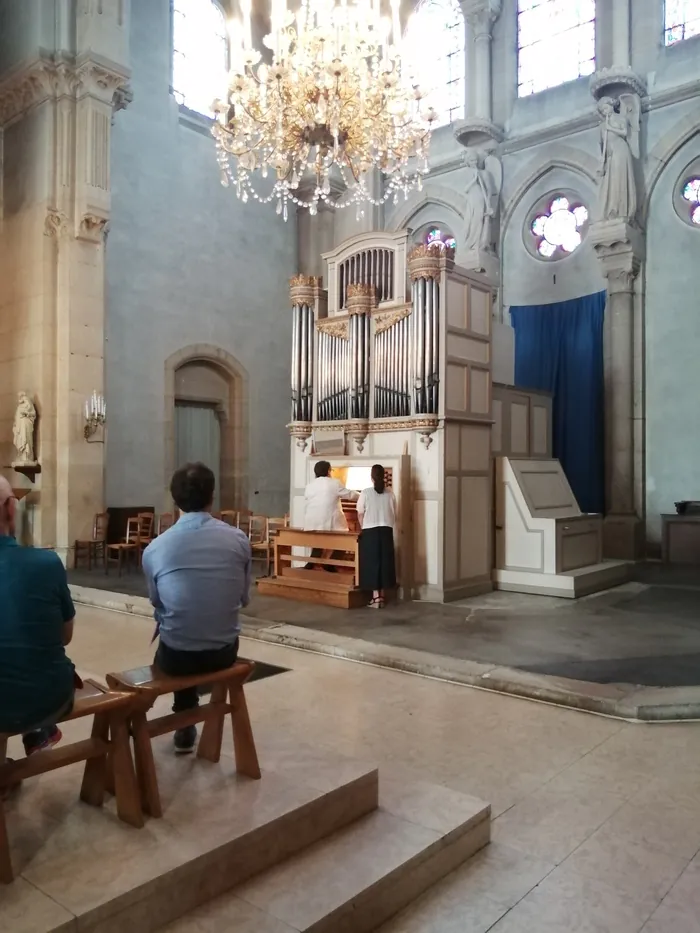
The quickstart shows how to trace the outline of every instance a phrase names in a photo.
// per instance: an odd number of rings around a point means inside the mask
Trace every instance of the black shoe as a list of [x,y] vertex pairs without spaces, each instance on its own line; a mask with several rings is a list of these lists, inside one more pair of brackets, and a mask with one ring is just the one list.
[[331,565],[324,565],[323,569],[327,572],[336,573],[338,570],[337,566]]
[[315,565],[312,563],[307,563],[304,567],[303,569],[308,570],[313,570],[315,569]]
[[174,748],[176,754],[191,754],[194,750],[197,738],[197,727],[193,725],[175,731],[174,736]]

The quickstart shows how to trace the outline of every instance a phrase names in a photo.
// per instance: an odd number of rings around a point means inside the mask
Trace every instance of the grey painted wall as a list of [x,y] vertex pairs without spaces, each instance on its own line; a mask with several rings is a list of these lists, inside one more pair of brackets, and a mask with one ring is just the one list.
[[700,133],[676,153],[665,169],[652,193],[648,223],[646,305],[647,520],[648,537],[653,541],[660,541],[660,513],[674,512],[673,503],[680,499],[700,499],[700,440],[698,408],[700,397],[700,367],[697,362],[700,346],[700,321],[697,278],[697,267],[700,254],[700,229],[691,228],[677,216],[672,203],[674,189],[685,167],[700,154]]
[[127,111],[116,114],[113,136],[112,192],[113,210],[107,249],[107,298],[106,393],[109,409],[106,488],[108,506],[162,504],[164,489],[165,359],[183,348],[200,343],[216,345],[234,356],[249,374],[249,431],[251,508],[282,515],[288,506],[289,410],[288,398],[291,315],[288,309],[288,281],[296,267],[296,239],[293,218],[285,225],[270,206],[240,203],[231,190],[220,187],[212,137],[181,122],[177,104],[170,93],[170,0],[140,0],[132,5],[131,45],[134,99]]

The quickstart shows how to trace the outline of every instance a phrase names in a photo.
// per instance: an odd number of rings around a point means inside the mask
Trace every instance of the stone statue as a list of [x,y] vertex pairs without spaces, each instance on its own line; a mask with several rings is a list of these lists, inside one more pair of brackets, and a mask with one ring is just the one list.
[[464,158],[467,167],[466,198],[466,206],[464,216],[464,235],[463,248],[465,252],[494,251],[494,221],[498,212],[498,204],[502,183],[502,167],[498,157],[491,155],[486,156],[482,164],[476,151],[470,149]]
[[634,160],[639,158],[640,109],[640,98],[634,94],[625,94],[620,96],[618,103],[608,97],[601,98],[597,107],[601,118],[601,162],[599,170],[599,215],[602,220],[620,219],[632,222],[637,212],[637,191]]
[[13,429],[13,441],[18,454],[18,459],[17,463],[32,464],[36,463],[34,449],[34,434],[36,418],[36,410],[34,404],[25,392],[20,392],[18,398],[18,404],[15,415]]

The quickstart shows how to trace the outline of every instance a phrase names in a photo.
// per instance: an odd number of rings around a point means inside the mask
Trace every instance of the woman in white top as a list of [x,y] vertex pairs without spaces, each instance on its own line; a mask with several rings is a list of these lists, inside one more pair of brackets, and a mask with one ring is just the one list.
[[373,486],[361,492],[357,505],[357,514],[362,531],[359,542],[360,574],[360,588],[372,592],[372,598],[368,605],[372,608],[384,608],[385,591],[396,589],[395,553],[394,548],[394,531],[396,516],[396,502],[392,491],[385,488],[385,472],[382,465],[376,464],[370,469]]

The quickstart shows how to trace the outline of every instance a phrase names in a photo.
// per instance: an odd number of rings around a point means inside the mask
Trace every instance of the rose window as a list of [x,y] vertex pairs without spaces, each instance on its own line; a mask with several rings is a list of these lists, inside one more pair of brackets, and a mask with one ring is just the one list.
[[573,202],[568,197],[558,196],[552,200],[546,212],[538,213],[531,222],[531,233],[536,239],[536,248],[539,255],[546,259],[557,259],[573,253],[582,241],[583,231],[589,219],[588,209],[582,204]]

